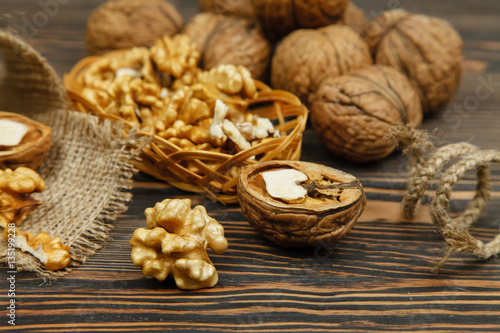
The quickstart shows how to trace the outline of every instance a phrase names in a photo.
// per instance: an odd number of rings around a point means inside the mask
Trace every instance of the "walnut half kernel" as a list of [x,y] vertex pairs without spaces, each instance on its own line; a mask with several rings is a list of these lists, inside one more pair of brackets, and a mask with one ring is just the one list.
[[312,163],[297,161],[268,161],[250,165],[242,168],[238,184],[238,197],[244,216],[253,228],[263,236],[283,248],[325,245],[342,239],[353,227],[364,210],[366,199],[363,188],[358,179],[350,174],[325,166]]

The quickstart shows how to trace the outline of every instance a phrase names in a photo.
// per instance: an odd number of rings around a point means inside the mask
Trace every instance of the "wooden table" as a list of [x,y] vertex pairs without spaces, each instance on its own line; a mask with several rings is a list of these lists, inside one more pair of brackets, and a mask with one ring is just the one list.
[[[401,218],[399,207],[408,174],[406,159],[397,153],[380,162],[364,165],[351,164],[335,158],[321,144],[309,126],[304,134],[302,160],[325,164],[358,175],[366,190],[368,203],[365,213],[346,238],[325,248],[286,250],[274,246],[256,234],[245,220],[238,206],[225,206],[202,197],[175,189],[142,174],[136,175],[132,201],[128,211],[116,220],[114,229],[100,251],[85,264],[52,284],[43,284],[40,278],[31,273],[18,273],[16,283],[16,326],[8,326],[6,314],[7,286],[5,275],[6,269],[2,268],[1,288],[0,329],[41,332],[78,330],[91,331],[187,330],[256,332],[283,331],[321,332],[326,331],[469,331],[473,332],[500,331],[500,260],[481,261],[470,255],[452,256],[438,275],[429,271],[443,253],[443,240],[430,219],[427,201],[417,219],[410,221]],[[487,0],[412,1],[358,0],[357,4],[372,18],[388,8],[398,7],[447,19],[457,28],[465,42],[465,73],[460,89],[451,104],[424,122],[423,128],[433,132],[440,143],[466,141],[490,149],[499,149],[500,75],[500,2]],[[166,198],[191,198],[194,204],[202,204],[224,227],[230,247],[223,255],[210,254],[219,274],[219,283],[213,288],[190,292],[179,290],[171,280],[160,283],[144,277],[140,269],[132,265],[128,242],[134,230],[145,225],[143,210]],[[29,38],[30,43],[45,56],[61,76],[85,55],[84,30],[87,15],[103,1],[60,1],[56,13]],[[473,232],[481,240],[490,240],[497,234],[500,224],[500,167],[493,165],[492,176],[495,194]],[[39,1],[1,0],[0,15],[5,26],[5,14],[20,10],[28,19],[42,9]],[[452,213],[463,210],[474,190],[475,175],[469,175],[458,185],[451,207]],[[187,19],[197,12],[196,1],[177,0],[172,1]],[[491,93],[486,99],[474,99],[481,84],[489,81]],[[455,105],[462,105],[464,112],[459,113]]]

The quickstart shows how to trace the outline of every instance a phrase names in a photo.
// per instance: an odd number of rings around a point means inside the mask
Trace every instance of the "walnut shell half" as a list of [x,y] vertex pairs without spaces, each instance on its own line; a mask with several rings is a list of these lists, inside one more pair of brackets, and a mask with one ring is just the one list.
[[[244,216],[253,228],[264,237],[284,248],[325,245],[343,238],[353,227],[364,210],[366,199],[363,188],[358,179],[352,175],[323,165],[299,161],[268,161],[250,165],[242,168],[238,185],[238,197]],[[307,191],[304,197],[295,201],[284,200],[270,195],[263,177],[263,172],[292,169],[299,171],[307,176],[307,180],[297,185]]]
[[49,151],[51,146],[51,129],[47,126],[22,115],[9,112],[0,112],[0,120],[9,120],[27,126],[27,132],[18,145],[10,146],[3,145],[0,141],[0,169],[4,169],[8,168],[15,169],[21,166],[27,167],[31,169],[35,169],[39,167],[45,158]]

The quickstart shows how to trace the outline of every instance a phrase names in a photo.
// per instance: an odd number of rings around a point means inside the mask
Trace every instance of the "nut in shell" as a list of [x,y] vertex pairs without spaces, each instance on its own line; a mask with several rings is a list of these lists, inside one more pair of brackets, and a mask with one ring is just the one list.
[[86,46],[89,54],[94,55],[102,54],[113,50],[138,46],[152,46],[156,39],[166,36],[172,36],[178,33],[182,29],[183,23],[183,18],[174,5],[167,1],[163,0],[110,0],[97,7],[91,14],[88,19],[86,29]]
[[[364,210],[366,199],[362,185],[356,177],[339,170],[327,166],[301,161],[268,161],[254,164],[242,168],[238,184],[238,197],[244,216],[253,228],[263,236],[281,247],[289,248],[293,247],[297,248],[325,244],[340,240],[351,230]],[[267,172],[275,172],[272,176],[273,181],[270,185],[264,178]],[[276,191],[269,188],[280,184],[285,187]]]
[[337,22],[341,19],[348,4],[348,0],[253,0],[254,8],[256,15],[259,19],[264,29],[271,39],[281,37],[296,29],[303,28],[316,28],[332,24]]
[[329,77],[322,81],[317,91],[310,96],[311,120],[312,126],[325,146],[333,153],[341,158],[357,162],[372,162],[388,156],[396,147],[396,143],[386,138],[387,132],[396,126],[403,124],[408,124],[413,127],[419,127],[423,117],[420,99],[416,90],[405,76],[393,67],[375,65],[338,77]]
[[335,77],[372,65],[372,60],[368,46],[359,34],[350,27],[342,25],[330,25],[319,29],[299,29],[284,37],[278,45],[272,58],[271,67],[271,83],[274,88],[290,91],[299,97],[303,103],[307,102],[309,94],[317,89],[322,80],[328,77]]
[[261,80],[265,80],[267,78],[272,49],[271,43],[267,40],[260,26],[260,24],[251,18],[221,15],[209,12],[204,12],[196,15],[188,22],[184,28],[183,33],[189,36],[194,43],[196,44],[201,55],[200,63],[200,67],[207,70],[214,68],[222,64],[242,65],[248,69],[254,78]]
[[411,81],[417,88],[421,98],[424,113],[429,114],[444,106],[452,99],[460,84],[463,68],[463,43],[459,34],[448,21],[442,19],[419,14],[412,14],[403,10],[399,9],[386,12],[371,22],[366,28],[366,38],[377,64],[393,66],[406,74]]
[[[14,169],[21,166],[33,169],[39,168],[49,151],[51,146],[51,128],[32,119],[16,113],[6,112],[0,112],[0,127],[6,126],[1,128],[0,137],[0,169],[4,169],[9,168]],[[17,139],[14,143],[13,139]]]

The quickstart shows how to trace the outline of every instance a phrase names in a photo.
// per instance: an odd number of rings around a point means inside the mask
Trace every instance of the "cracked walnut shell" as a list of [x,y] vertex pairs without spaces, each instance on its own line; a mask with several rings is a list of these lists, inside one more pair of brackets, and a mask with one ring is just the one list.
[[463,43],[460,36],[450,23],[445,20],[429,16],[409,13],[403,10],[393,10],[383,14],[370,23],[366,30],[366,39],[377,64],[393,66],[405,74],[417,88],[421,98],[424,114],[428,114],[444,106],[451,100],[458,88],[461,80],[463,67]]
[[[299,161],[269,161],[253,164],[242,168],[238,184],[238,197],[244,216],[253,228],[267,239],[282,247],[288,248],[293,247],[298,248],[308,246],[323,246],[341,239],[351,230],[364,210],[366,200],[363,188],[358,179],[350,174],[322,165]],[[278,172],[270,177],[275,180],[277,188],[281,187],[281,191],[271,191],[265,177],[266,172]],[[303,175],[302,178],[294,178],[288,174],[290,170]],[[284,198],[287,193],[300,192],[296,198]],[[280,195],[274,193],[284,193]]]
[[343,25],[332,25],[319,29],[300,29],[289,34],[279,43],[272,58],[271,71],[271,83],[274,89],[283,89],[293,93],[306,103],[310,93],[316,90],[322,80],[327,77],[335,77],[372,64],[372,60],[368,46],[358,33],[351,28]]
[[182,289],[194,290],[214,286],[218,280],[217,272],[207,253],[207,246],[217,253],[223,253],[229,245],[224,237],[223,227],[214,219],[209,216],[203,206],[199,205],[191,209],[191,199],[166,199],[145,210],[147,221],[147,228],[138,228],[134,233],[130,241],[132,249],[131,258],[135,266],[140,266],[145,276],[153,277],[160,281],[164,281],[170,273],[175,280],[177,286]]
[[7,129],[1,128],[2,132],[0,135],[0,169],[10,168],[12,169],[23,166],[31,169],[35,169],[39,167],[49,152],[51,145],[51,128],[43,124],[29,118],[16,113],[6,112],[0,112],[0,121],[8,121],[13,123],[13,125],[18,124],[26,128],[25,133],[22,137],[19,142],[13,145],[5,145],[3,142],[3,134],[7,133]]
[[310,99],[311,117],[311,124],[321,140],[329,150],[338,156],[345,159],[358,162],[368,162],[384,158],[396,148],[396,143],[385,138],[390,129],[402,124],[408,124],[413,127],[419,127],[423,116],[419,97],[417,92],[404,75],[392,67],[378,65],[374,65],[349,74],[334,78],[330,77],[325,79]]
[[166,35],[172,36],[180,32],[183,26],[183,18],[174,5],[167,1],[163,0],[109,0],[94,10],[88,18],[86,29],[86,47],[90,55],[100,55],[112,50],[141,46],[149,47],[153,45],[154,41]]

